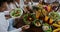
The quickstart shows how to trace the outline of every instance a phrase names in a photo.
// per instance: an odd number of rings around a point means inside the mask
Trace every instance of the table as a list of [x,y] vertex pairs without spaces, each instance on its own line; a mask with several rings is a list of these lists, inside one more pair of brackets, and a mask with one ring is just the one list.
[[[25,32],[43,32],[42,28],[40,27],[35,27],[35,26],[31,24],[29,29],[28,29],[23,32],[27,31]],[[21,27],[21,26],[25,25],[23,21],[23,19],[15,19],[15,22],[14,27],[17,28]]]

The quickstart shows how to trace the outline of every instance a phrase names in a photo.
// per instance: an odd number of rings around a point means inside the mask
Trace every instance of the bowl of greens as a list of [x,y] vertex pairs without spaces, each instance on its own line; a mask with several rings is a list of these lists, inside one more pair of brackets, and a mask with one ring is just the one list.
[[36,19],[34,15],[35,14],[30,13],[32,14],[25,14],[23,18],[23,19],[25,23],[26,24],[30,24]]
[[49,17],[53,19],[55,21],[59,19],[60,19],[60,13],[59,12],[55,12],[53,11],[49,13]]
[[41,27],[42,25],[42,20],[39,20],[37,19],[33,21],[33,24],[37,27]]
[[10,11],[10,16],[13,18],[20,18],[22,16],[23,12],[24,11],[20,8],[15,8],[17,9],[12,9],[14,10]]
[[44,23],[42,27],[43,31],[46,32],[52,32],[52,28],[49,24],[45,23]]

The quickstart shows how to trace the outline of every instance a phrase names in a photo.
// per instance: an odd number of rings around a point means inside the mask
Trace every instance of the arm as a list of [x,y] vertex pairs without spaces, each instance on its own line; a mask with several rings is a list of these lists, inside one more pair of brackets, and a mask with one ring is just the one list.
[[21,32],[23,30],[20,28],[18,29],[16,29],[8,32]]
[[28,25],[24,25],[26,26],[22,26],[21,28],[10,31],[8,32],[20,32],[25,30],[29,28],[31,26]]
[[8,30],[10,32],[21,32],[21,31],[29,28],[29,25],[25,25],[17,29],[12,26],[12,25],[14,21],[14,19],[10,18],[12,19],[6,20],[9,21],[9,25]]
[[23,30],[21,28],[15,29],[17,28],[14,28],[12,24],[13,24],[14,20],[15,19],[11,18],[6,21],[9,21],[9,25],[8,30],[10,32],[19,32]]

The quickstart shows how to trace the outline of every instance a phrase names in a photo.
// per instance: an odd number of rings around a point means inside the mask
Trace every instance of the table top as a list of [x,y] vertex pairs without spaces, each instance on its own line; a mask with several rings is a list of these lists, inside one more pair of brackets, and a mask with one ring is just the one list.
[[[23,32],[27,31],[25,32],[43,32],[42,28],[41,27],[37,27],[31,24],[29,29],[28,29]],[[21,27],[21,26],[25,25],[23,21],[23,19],[15,19],[14,27],[17,28]]]

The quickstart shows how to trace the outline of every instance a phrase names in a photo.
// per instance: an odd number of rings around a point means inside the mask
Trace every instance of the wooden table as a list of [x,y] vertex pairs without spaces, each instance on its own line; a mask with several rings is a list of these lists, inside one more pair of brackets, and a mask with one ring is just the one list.
[[[34,25],[31,24],[29,29],[28,29],[23,32],[27,31],[25,32],[43,32],[42,28],[40,26],[39,28],[34,26]],[[15,22],[14,27],[17,28],[21,27],[21,26],[25,25],[23,21],[23,19],[15,19]]]

